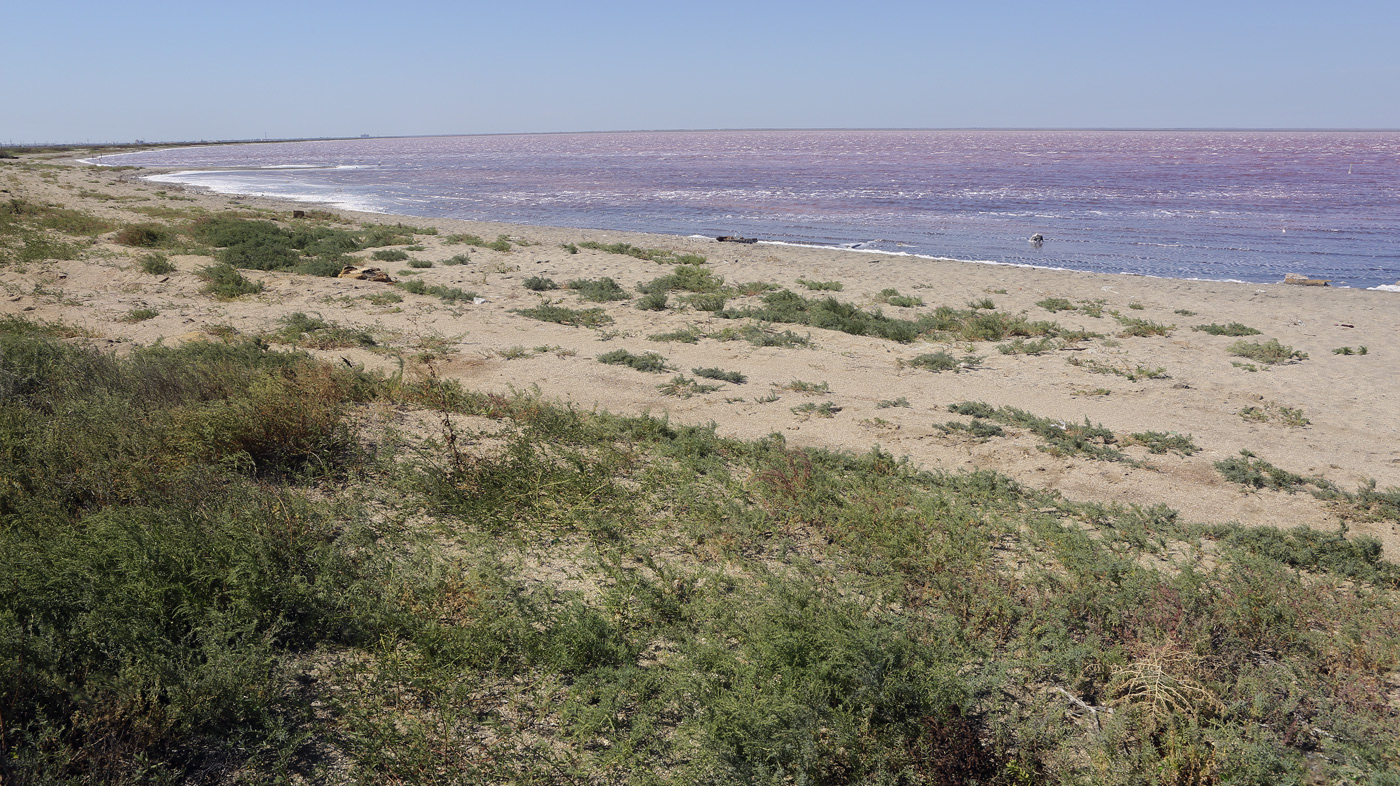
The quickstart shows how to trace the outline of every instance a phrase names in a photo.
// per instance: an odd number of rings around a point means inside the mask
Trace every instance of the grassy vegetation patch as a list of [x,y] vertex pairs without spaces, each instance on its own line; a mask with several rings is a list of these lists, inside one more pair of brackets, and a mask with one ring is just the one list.
[[532,308],[515,310],[514,313],[541,321],[573,326],[596,327],[611,324],[613,320],[602,308],[581,309],[574,309],[547,303],[542,303]]
[[448,303],[471,302],[479,297],[478,293],[444,285],[429,285],[420,280],[400,281],[394,285],[400,289],[414,294],[435,296]]
[[975,370],[980,364],[983,358],[972,355],[966,355],[960,358],[941,350],[936,352],[922,354],[907,361],[908,365],[933,372],[951,371],[959,373],[965,370]]
[[548,291],[555,290],[559,288],[558,284],[550,278],[538,276],[532,276],[525,279],[522,285],[527,289],[533,291]]
[[471,234],[452,234],[444,237],[443,242],[450,244],[461,244],[488,249],[501,252],[508,252],[512,250],[512,244],[507,235],[499,235],[495,241],[488,241],[478,236]]
[[1194,326],[1192,330],[1206,333],[1212,335],[1237,337],[1260,334],[1260,331],[1237,322],[1233,322],[1223,325],[1214,323]]
[[725,370],[713,367],[705,368],[693,368],[692,373],[697,377],[739,384],[743,384],[747,382],[747,378],[744,374],[737,372]]
[[151,253],[143,257],[140,263],[140,266],[143,272],[153,275],[163,275],[168,274],[176,270],[175,266],[171,263],[166,255],[158,253]]
[[709,269],[693,265],[677,265],[669,274],[655,278],[648,282],[638,284],[636,289],[645,294],[654,294],[675,291],[682,291],[696,293],[719,293],[724,287],[724,278],[713,274]]
[[[1115,446],[1125,444],[1110,430],[1100,424],[1093,424],[1087,419],[1081,424],[1038,416],[1014,407],[996,408],[982,402],[961,402],[948,405],[949,412],[998,421],[1006,425],[1024,428],[1045,442],[1041,449],[1057,456],[1081,456],[1097,460],[1123,462],[1134,466],[1138,463]],[[1137,444],[1178,446],[1190,443],[1190,437],[1185,435],[1154,435],[1149,432],[1142,435],[1148,440]],[[1183,440],[1175,440],[1171,438],[1180,436]]]
[[597,361],[601,363],[612,365],[623,365],[638,371],[653,373],[663,373],[670,370],[664,357],[657,353],[649,352],[640,355],[632,353],[624,349],[617,349],[598,356]]
[[264,290],[264,284],[246,278],[233,267],[227,264],[217,264],[201,268],[196,271],[196,276],[205,282],[200,292],[219,299],[233,299],[241,296],[260,293]]
[[280,319],[284,327],[268,336],[278,342],[314,349],[334,349],[350,347],[372,347],[378,345],[373,336],[368,330],[346,327],[325,320],[318,316],[307,315],[303,312],[295,312]]
[[578,279],[569,281],[565,284],[566,288],[575,292],[584,300],[596,302],[606,302],[624,300],[629,297],[628,293],[609,276],[596,279]]
[[604,244],[592,241],[578,243],[576,247],[602,251],[609,253],[628,256],[661,264],[684,265],[699,265],[706,263],[706,258],[699,255],[675,252],[670,250],[641,248],[625,243]]
[[1140,318],[1122,316],[1115,314],[1115,319],[1123,326],[1123,330],[1119,332],[1119,337],[1136,337],[1169,336],[1176,325],[1163,324]]
[[797,283],[810,291],[842,291],[844,288],[844,283],[837,281],[818,281],[799,278]]
[[658,386],[658,390],[664,395],[681,398],[690,398],[696,395],[701,395],[719,390],[723,386],[703,383],[678,373],[671,380]]
[[1268,365],[1275,365],[1302,361],[1308,358],[1308,353],[1295,350],[1290,346],[1283,345],[1276,339],[1270,339],[1265,342],[1247,342],[1242,340],[1234,343],[1227,350],[1230,355],[1242,357]]
[[877,296],[877,301],[896,307],[909,308],[923,306],[924,302],[921,298],[914,296],[909,296],[900,294],[897,289],[889,288],[881,291]]

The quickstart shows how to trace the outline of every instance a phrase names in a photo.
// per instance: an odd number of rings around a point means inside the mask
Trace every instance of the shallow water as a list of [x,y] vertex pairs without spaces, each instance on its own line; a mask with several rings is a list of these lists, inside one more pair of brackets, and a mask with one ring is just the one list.
[[[235,170],[193,171],[161,178],[229,193],[257,194],[398,214],[677,234],[737,234],[779,242],[855,246],[866,250],[1182,278],[1278,281],[1287,271],[1366,287],[1400,281],[1400,132],[1134,131],[893,131],[719,131],[428,137],[198,147],[106,156],[102,163],[187,168],[226,167]],[[1047,238],[1038,249],[1027,241],[1036,232]]]

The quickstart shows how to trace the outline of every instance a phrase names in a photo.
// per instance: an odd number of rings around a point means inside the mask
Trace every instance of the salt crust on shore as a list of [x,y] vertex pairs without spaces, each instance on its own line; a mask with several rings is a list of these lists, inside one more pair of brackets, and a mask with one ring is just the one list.
[[[112,244],[109,235],[82,260],[0,268],[0,313],[78,324],[98,335],[97,345],[120,352],[133,345],[189,340],[220,324],[250,335],[277,329],[280,316],[299,311],[374,331],[387,341],[406,346],[427,339],[443,340],[453,353],[437,370],[476,390],[537,390],[548,399],[623,413],[647,412],[685,423],[716,423],[720,434],[749,439],[780,432],[790,444],[865,452],[876,444],[925,468],[998,470],[1029,486],[1057,490],[1072,499],[1172,506],[1187,520],[1337,530],[1342,523],[1333,508],[1305,493],[1247,492],[1220,477],[1213,464],[1247,449],[1288,471],[1324,477],[1350,490],[1373,478],[1381,488],[1400,486],[1400,391],[1395,368],[1400,352],[1400,296],[1383,291],[1154,279],[888,256],[792,246],[719,244],[707,239],[338,212],[354,220],[438,228],[414,257],[438,262],[464,250],[441,242],[450,233],[505,234],[533,244],[506,252],[471,249],[472,264],[422,269],[421,281],[477,291],[487,303],[451,306],[434,297],[403,293],[403,302],[380,308],[358,297],[387,290],[384,284],[248,271],[268,288],[260,295],[223,303],[201,295],[193,270],[210,262],[206,257],[172,256],[177,271],[165,277],[146,275],[137,262],[145,252]],[[843,282],[840,299],[902,316],[916,311],[877,305],[873,296],[887,287],[922,298],[929,308],[991,298],[999,311],[1111,335],[1122,329],[1108,311],[1178,326],[1169,336],[1085,341],[1081,351],[1002,356],[992,344],[907,344],[788,325],[813,339],[814,348],[756,348],[745,342],[658,343],[646,336],[693,325],[710,332],[737,324],[690,308],[656,313],[607,303],[615,323],[602,331],[543,323],[511,312],[541,300],[521,285],[530,275],[565,280],[610,276],[629,290],[670,270],[635,258],[584,249],[572,255],[560,245],[590,240],[707,255],[711,271],[731,282],[770,281],[801,292],[797,278]],[[1012,406],[1067,422],[1100,422],[1120,435],[1148,430],[1191,434],[1202,452],[1190,457],[1151,455],[1149,468],[1049,455],[1027,434],[978,442],[933,428],[951,419],[945,405],[967,399]],[[20,198],[78,208],[122,222],[151,220],[132,206],[201,207],[211,211],[250,206],[277,210],[284,222],[305,205],[184,191],[139,180],[142,172],[106,170],[55,158],[42,171],[7,164],[0,199]],[[598,355],[618,348],[661,353],[679,371],[713,366],[745,374],[749,382],[688,400],[664,396],[656,386],[668,378],[595,362]],[[1225,350],[1238,339],[1189,330],[1196,324],[1241,322],[1310,355],[1306,361],[1250,372]],[[965,373],[933,373],[899,363],[938,349],[984,357],[982,367]],[[1130,380],[1068,364],[1070,357],[1126,368],[1164,368],[1170,378]],[[1400,534],[1393,523],[1350,522],[1350,532],[1378,537],[1390,560],[1400,559]],[[1241,409],[1270,406],[1299,409],[1311,423],[1303,427],[1244,419]],[[1069,312],[1049,313],[1035,303],[1049,297],[1103,301],[1104,318]],[[381,353],[341,349],[317,354],[391,371],[397,364]],[[793,380],[828,383],[831,393],[818,399],[778,390],[778,401],[756,401]],[[843,408],[835,417],[802,419],[790,408],[823,399]],[[565,349],[507,360],[502,350],[544,346]],[[131,324],[121,319],[136,308],[160,311],[156,317]],[[1334,355],[1336,347],[1365,345],[1368,354]],[[577,309],[577,296],[562,291],[545,293]],[[910,407],[876,406],[903,397]]]

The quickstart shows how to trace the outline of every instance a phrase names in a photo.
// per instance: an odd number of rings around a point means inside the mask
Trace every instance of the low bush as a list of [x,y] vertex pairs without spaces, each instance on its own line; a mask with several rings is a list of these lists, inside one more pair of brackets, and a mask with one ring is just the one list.
[[624,300],[629,297],[626,291],[609,276],[597,279],[583,279],[571,280],[565,284],[565,288],[575,291],[583,300],[597,302],[606,302]]
[[196,275],[206,283],[200,292],[221,299],[233,299],[244,295],[261,293],[265,288],[262,283],[249,280],[227,263],[203,267],[196,271]]
[[578,310],[546,303],[542,303],[532,308],[515,310],[514,313],[541,321],[573,326],[596,327],[611,324],[613,320],[600,308]]
[[910,366],[934,372],[951,371],[957,372],[976,369],[983,359],[977,356],[969,355],[958,358],[944,351],[922,354],[908,361]]
[[1236,322],[1223,325],[1214,323],[1194,326],[1192,330],[1206,333],[1211,335],[1236,337],[1260,334],[1260,330]]
[[164,245],[174,239],[174,234],[166,225],[146,222],[127,225],[117,232],[113,240],[119,244],[133,247],[152,248]]
[[1231,355],[1247,358],[1268,365],[1274,365],[1306,360],[1308,353],[1294,350],[1291,346],[1282,345],[1277,339],[1271,339],[1266,342],[1252,342],[1238,341],[1231,345],[1227,351]]
[[158,253],[152,253],[143,257],[140,264],[143,272],[153,275],[163,275],[168,274],[176,270],[175,266],[171,263],[166,255]]
[[597,362],[612,365],[623,365],[638,371],[653,373],[663,373],[669,370],[664,357],[654,352],[648,352],[641,355],[634,354],[624,349],[619,349],[597,356]]
[[537,276],[532,276],[525,279],[523,283],[524,288],[533,291],[548,291],[555,290],[559,288],[556,282],[549,278]]
[[743,384],[747,382],[747,377],[740,372],[727,371],[713,367],[707,368],[693,368],[692,373],[697,377],[722,381],[738,384]]
[[706,258],[699,255],[689,254],[660,249],[649,249],[637,247],[626,243],[603,244],[593,241],[577,243],[576,247],[603,251],[609,253],[629,256],[662,264],[685,265],[697,265],[706,263]]

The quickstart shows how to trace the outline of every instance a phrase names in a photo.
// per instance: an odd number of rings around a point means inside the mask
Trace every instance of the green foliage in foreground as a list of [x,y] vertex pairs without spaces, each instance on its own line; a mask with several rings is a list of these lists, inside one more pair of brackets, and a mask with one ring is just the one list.
[[[333,276],[346,264],[354,262],[347,254],[370,248],[411,243],[414,234],[425,234],[431,231],[402,225],[369,225],[357,231],[317,224],[297,225],[285,227],[270,221],[223,216],[199,218],[184,230],[194,241],[219,248],[217,259],[233,267],[258,270],[289,270],[309,275]],[[375,251],[372,258],[382,261],[406,260],[407,254],[400,249]]]
[[[752,442],[722,439],[714,429],[554,406],[531,397],[476,394],[448,381],[375,378],[244,343],[143,349],[122,360],[62,343],[51,328],[10,319],[0,324],[0,685],[6,783],[177,783],[232,771],[248,782],[479,783],[1183,783],[1384,782],[1400,765],[1394,711],[1384,699],[1400,655],[1399,573],[1373,540],[1312,532],[1191,526],[1167,508],[1081,504],[1024,489],[996,473],[922,472],[878,449],[862,456],[791,448],[778,434]],[[491,419],[490,438],[459,450],[470,435],[448,421],[441,440],[404,444],[352,424],[359,403],[372,398]]]

